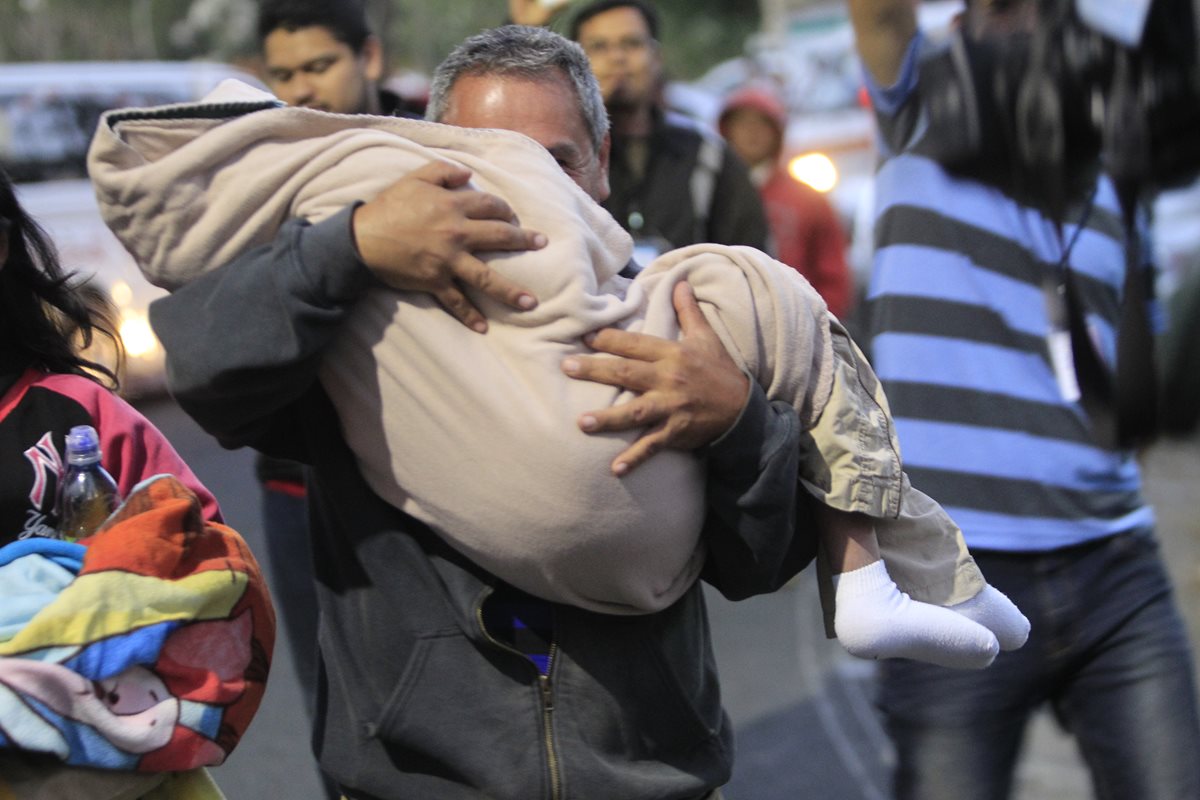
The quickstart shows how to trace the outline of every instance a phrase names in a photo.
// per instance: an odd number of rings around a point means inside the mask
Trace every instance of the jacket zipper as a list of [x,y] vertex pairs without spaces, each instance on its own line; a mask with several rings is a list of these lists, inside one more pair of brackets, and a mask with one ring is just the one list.
[[553,691],[550,681],[549,675],[553,668],[557,647],[557,643],[552,641],[548,655],[547,674],[543,675],[539,671],[539,679],[543,712],[545,745],[550,778],[551,796],[552,800],[561,800],[561,783],[560,768],[552,734],[552,728],[554,705]]
[[559,762],[552,734],[552,727],[554,704],[552,687],[550,682],[549,675],[553,668],[557,651],[557,642],[551,641],[547,664],[547,672],[544,676],[524,653],[509,645],[494,638],[488,631],[483,618],[483,604],[492,591],[489,587],[483,592],[475,606],[476,621],[485,639],[495,646],[519,656],[537,671],[544,730],[544,743],[550,779],[550,800],[561,800],[561,779]]

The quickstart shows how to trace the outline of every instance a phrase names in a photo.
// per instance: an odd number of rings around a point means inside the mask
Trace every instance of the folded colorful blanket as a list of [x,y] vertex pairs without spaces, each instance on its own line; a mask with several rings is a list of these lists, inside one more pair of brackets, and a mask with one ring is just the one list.
[[[32,602],[5,606],[4,622],[20,623],[18,632],[0,643],[0,748],[52,754],[67,765],[148,772],[178,771],[221,764],[243,735],[262,698],[274,643],[274,613],[260,569],[241,536],[224,525],[204,521],[198,498],[174,477],[162,475],[143,482],[95,535],[73,545],[50,540],[26,540],[0,548],[0,569],[6,577],[20,575]],[[61,582],[64,569],[77,573],[64,587]],[[15,618],[18,605],[29,614],[25,621]]]

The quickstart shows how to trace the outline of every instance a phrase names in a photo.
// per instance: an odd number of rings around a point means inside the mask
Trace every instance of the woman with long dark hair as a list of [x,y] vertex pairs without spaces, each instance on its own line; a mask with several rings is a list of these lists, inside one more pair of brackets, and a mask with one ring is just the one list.
[[57,527],[56,492],[64,466],[65,436],[73,425],[91,425],[99,432],[104,466],[113,474],[123,497],[142,479],[163,472],[177,476],[202,499],[206,517],[216,519],[219,513],[216,502],[154,425],[117,395],[117,368],[89,358],[84,352],[95,342],[120,355],[122,351],[114,323],[115,313],[104,294],[64,267],[48,234],[22,209],[9,176],[0,170],[0,464],[0,545],[32,536],[53,535]]
[[85,358],[80,352],[99,339],[105,339],[116,355],[118,364],[123,356],[120,339],[115,332],[115,311],[104,295],[64,270],[59,262],[56,248],[41,226],[27,214],[17,201],[12,183],[7,174],[0,172],[0,364],[5,369],[22,362],[46,372],[98,376],[113,390],[118,382],[116,368]]
[[[114,326],[115,312],[105,296],[62,266],[51,238],[20,206],[10,177],[0,170],[0,566],[8,568],[38,545],[38,537],[55,537],[60,523],[56,502],[59,483],[65,471],[65,436],[76,425],[90,425],[99,432],[103,464],[116,479],[121,495],[127,498],[137,484],[154,475],[172,474],[198,497],[206,520],[220,521],[217,503],[154,425],[117,395],[117,369],[83,355],[92,343],[108,344],[120,357],[121,345]],[[29,749],[19,735],[0,738],[0,795],[40,798],[71,796],[100,800],[141,795],[162,783],[166,774],[98,769],[81,769],[61,764],[33,742]],[[9,634],[25,621],[21,612],[36,613],[27,602],[5,607],[2,621]],[[204,773],[196,773],[198,785],[211,786]],[[208,796],[221,797],[214,786]]]

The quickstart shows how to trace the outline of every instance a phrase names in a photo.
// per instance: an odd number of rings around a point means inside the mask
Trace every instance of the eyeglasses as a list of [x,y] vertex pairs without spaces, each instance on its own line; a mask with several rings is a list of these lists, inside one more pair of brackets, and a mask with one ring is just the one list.
[[615,41],[599,40],[591,40],[580,42],[587,56],[605,56],[612,52],[618,52],[623,55],[632,55],[652,48],[658,44],[655,40],[646,36],[627,36]]

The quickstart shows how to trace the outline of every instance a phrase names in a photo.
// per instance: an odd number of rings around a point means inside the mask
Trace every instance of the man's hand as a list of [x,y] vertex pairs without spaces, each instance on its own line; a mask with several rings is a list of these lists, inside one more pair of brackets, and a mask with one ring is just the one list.
[[551,19],[568,5],[569,0],[509,0],[509,14],[511,21],[517,24],[538,27],[547,25]]
[[565,359],[562,368],[571,377],[620,387],[639,393],[637,398],[614,408],[582,414],[578,425],[587,433],[649,428],[644,434],[614,460],[611,467],[615,475],[624,475],[664,448],[692,450],[707,445],[728,431],[739,417],[749,390],[749,378],[738,368],[703,315],[689,285],[683,281],[674,287],[673,300],[683,335],[678,343],[648,335],[609,329],[600,330],[588,343],[596,350],[620,357],[583,356]]
[[486,332],[487,322],[463,291],[469,286],[500,302],[521,309],[531,309],[538,303],[532,294],[495,272],[474,254],[489,251],[518,251],[539,249],[547,244],[544,235],[517,227],[511,208],[502,199],[482,192],[460,189],[468,183],[471,173],[467,169],[436,161],[414,171],[353,212],[353,234],[360,258],[383,282],[397,289],[430,293],[452,315],[476,332]]

